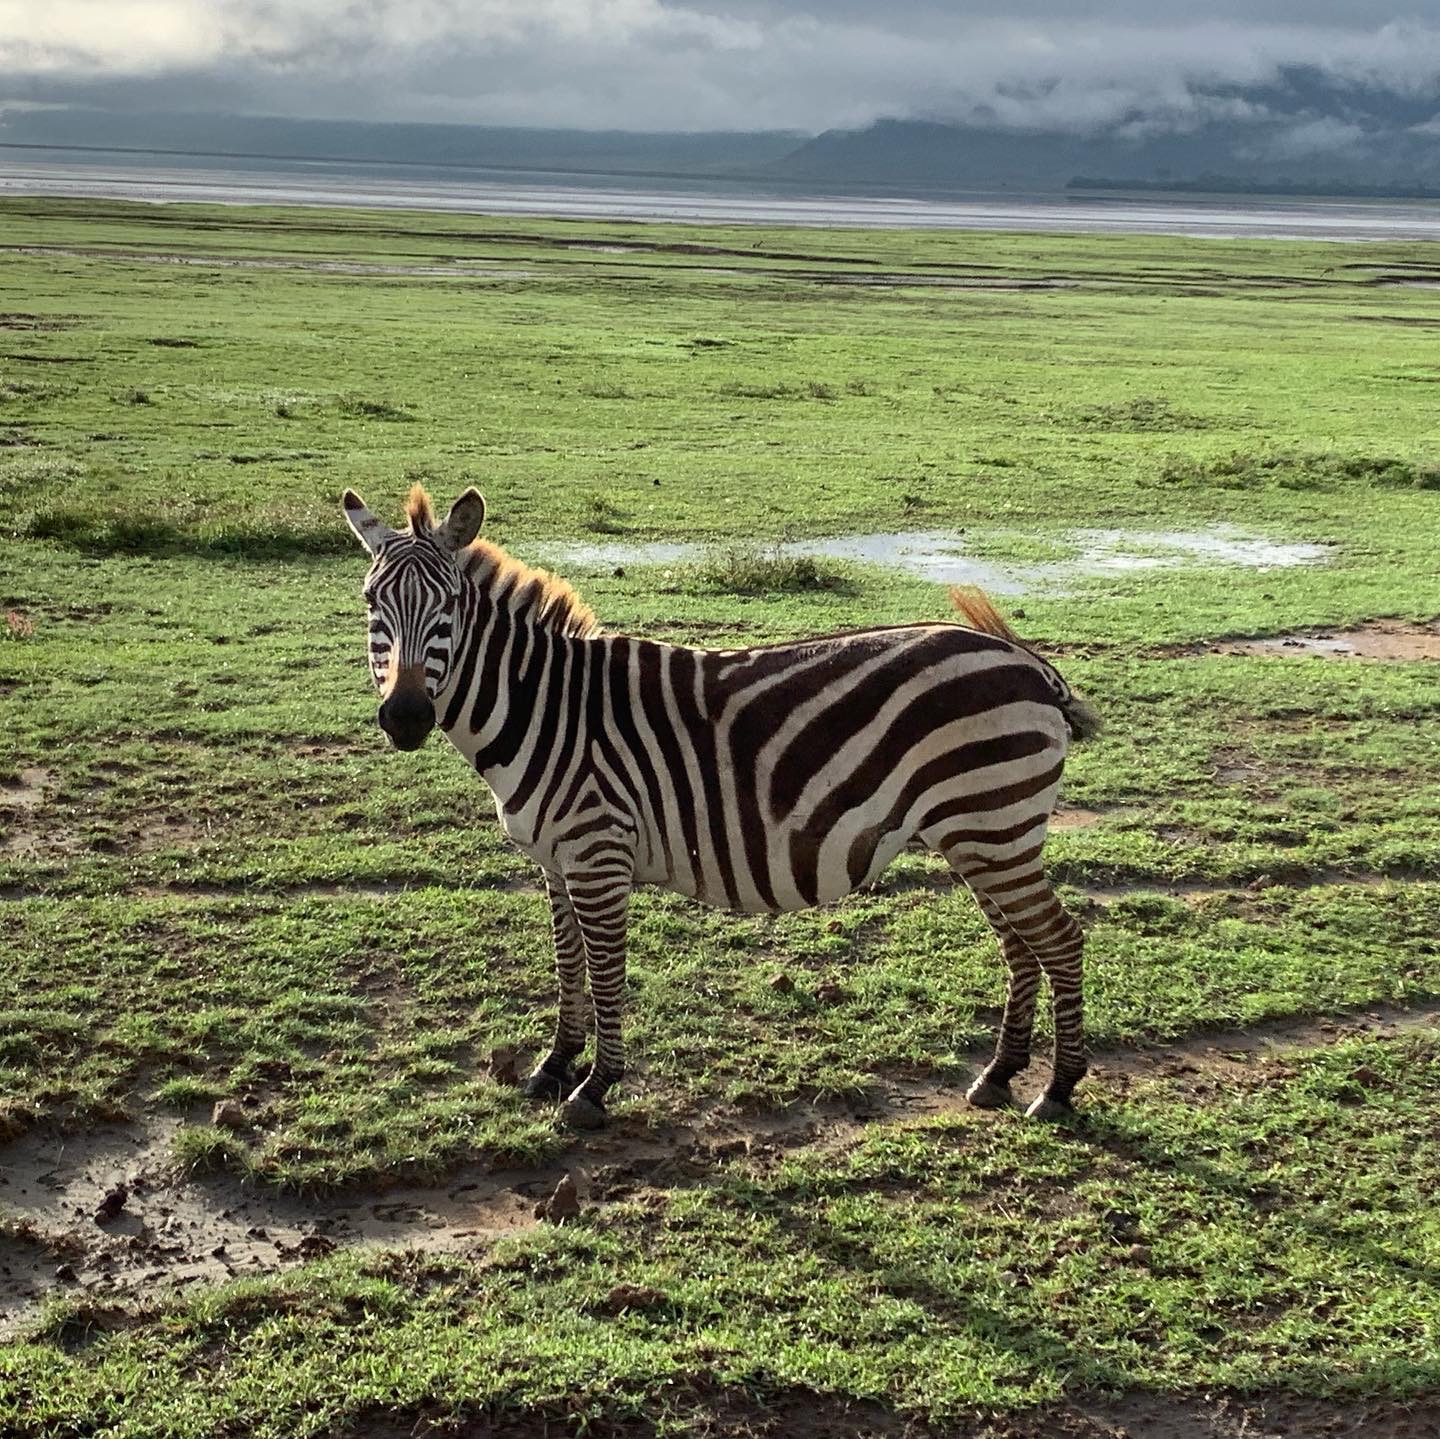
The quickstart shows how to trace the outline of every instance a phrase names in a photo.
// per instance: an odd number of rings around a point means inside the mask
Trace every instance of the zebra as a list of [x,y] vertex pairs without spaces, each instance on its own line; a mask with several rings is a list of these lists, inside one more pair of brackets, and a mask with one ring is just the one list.
[[[351,489],[343,494],[344,517],[373,560],[363,587],[379,725],[397,750],[417,750],[436,725],[492,790],[503,832],[543,870],[553,933],[559,1011],[550,1048],[524,1083],[530,1098],[563,1101],[562,1120],[575,1129],[602,1127],[607,1093],[625,1072],[622,1020],[627,911],[632,887],[643,882],[742,912],[779,912],[825,904],[874,881],[907,844],[938,852],[969,887],[999,941],[1009,978],[994,1056],[966,1093],[972,1105],[995,1108],[1012,1104],[1010,1080],[1027,1066],[1041,974],[1050,982],[1055,1034],[1051,1080],[1026,1113],[1049,1120],[1064,1117],[1087,1066],[1083,1039],[1082,930],[1047,882],[1040,858],[1069,742],[1097,732],[1099,717],[1036,652],[1019,639],[980,592],[951,591],[962,623],[921,623],[860,630],[770,646],[705,651],[602,630],[570,584],[518,560],[480,534],[486,502],[470,487],[439,523],[422,486],[409,493],[405,530],[386,527]],[[573,1070],[593,1018],[596,1051],[588,1070]]]

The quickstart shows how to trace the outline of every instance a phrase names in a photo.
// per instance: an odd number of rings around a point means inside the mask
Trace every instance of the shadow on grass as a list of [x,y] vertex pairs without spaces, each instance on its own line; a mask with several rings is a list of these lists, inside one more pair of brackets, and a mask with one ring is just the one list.
[[[1189,1179],[1209,1194],[1246,1203],[1258,1214],[1284,1210],[1287,1220],[1334,1251],[1348,1251],[1360,1268],[1375,1273],[1391,1270],[1409,1284],[1422,1283],[1440,1288],[1440,1267],[1423,1261],[1417,1248],[1416,1257],[1400,1256],[1384,1243],[1350,1232],[1319,1217],[1304,1195],[1263,1179],[1249,1166],[1228,1170],[1149,1133],[1138,1124],[1103,1113],[1087,1113],[1076,1137],[1132,1166],[1155,1174],[1174,1173]],[[1414,1359],[1403,1366],[1403,1378],[1426,1390],[1440,1385],[1440,1355],[1417,1351]],[[1293,1368],[1295,1374],[1327,1373],[1323,1361]]]

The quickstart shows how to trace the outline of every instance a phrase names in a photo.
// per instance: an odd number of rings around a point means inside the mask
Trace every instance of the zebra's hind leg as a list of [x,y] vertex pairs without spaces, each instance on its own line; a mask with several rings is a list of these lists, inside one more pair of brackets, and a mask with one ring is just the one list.
[[[1070,1114],[1072,1092],[1087,1071],[1083,1029],[1083,929],[1063,907],[1039,866],[1038,847],[1028,865],[999,869],[969,857],[954,857],[951,864],[964,876],[989,916],[992,905],[1050,982],[1055,1036],[1051,1083],[1026,1111],[1031,1117],[1053,1120]],[[1006,1049],[1006,1025],[1003,1020],[997,1060]],[[1023,1008],[1017,1007],[1017,1027],[1024,1018]],[[1006,1019],[1011,1018],[1011,1005],[1007,996]],[[1033,1016],[1033,986],[1028,1003]],[[1012,966],[1012,994],[1016,975]],[[1031,975],[1032,986],[1039,977]]]
[[585,992],[585,951],[583,939],[563,879],[559,875],[546,871],[546,883],[551,909],[559,1000],[557,1020],[551,1049],[528,1078],[523,1091],[530,1098],[559,1100],[573,1087],[572,1062],[583,1050],[587,1036],[589,1008]]
[[1009,1080],[1029,1066],[1036,1000],[1041,978],[1040,964],[1031,950],[1009,926],[998,907],[981,892],[976,891],[976,898],[999,941],[1008,972],[1006,999],[994,1056],[967,1092],[967,1100],[976,1107],[989,1108],[1007,1107],[1014,1102]]
[[596,1032],[595,1058],[588,1074],[570,1094],[563,1108],[564,1121],[573,1128],[590,1129],[601,1127],[606,1119],[605,1097],[610,1088],[624,1076],[623,1011],[627,912],[634,863],[629,854],[601,843],[586,849],[583,868],[566,874],[567,891],[584,946]]

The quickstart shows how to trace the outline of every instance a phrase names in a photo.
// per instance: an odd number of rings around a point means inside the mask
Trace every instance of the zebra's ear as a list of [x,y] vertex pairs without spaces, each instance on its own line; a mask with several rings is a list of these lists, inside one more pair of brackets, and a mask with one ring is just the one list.
[[435,539],[443,547],[451,551],[458,551],[471,543],[478,535],[484,520],[486,509],[485,501],[477,489],[470,487],[455,502],[445,520],[436,532]]
[[362,499],[352,490],[347,489],[342,496],[343,512],[350,527],[367,551],[374,554],[395,532],[374,516],[365,505]]

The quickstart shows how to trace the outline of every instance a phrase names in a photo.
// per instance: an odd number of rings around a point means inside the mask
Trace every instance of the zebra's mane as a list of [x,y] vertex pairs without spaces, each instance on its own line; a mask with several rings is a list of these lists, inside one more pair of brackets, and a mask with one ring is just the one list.
[[460,556],[461,569],[469,576],[485,583],[497,599],[505,595],[510,609],[522,613],[534,624],[565,636],[588,638],[598,633],[600,628],[596,615],[568,582],[545,570],[526,565],[489,540],[475,539]]

